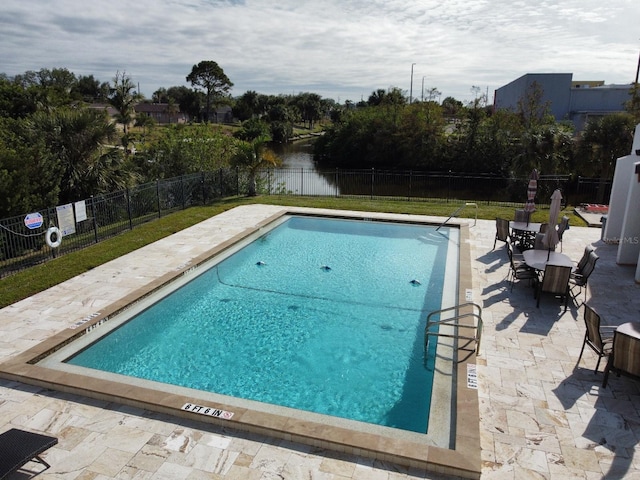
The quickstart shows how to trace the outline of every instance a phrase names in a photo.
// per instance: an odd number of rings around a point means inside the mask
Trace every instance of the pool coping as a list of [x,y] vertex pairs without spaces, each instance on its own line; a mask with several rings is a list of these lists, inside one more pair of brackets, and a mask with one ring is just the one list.
[[[475,354],[461,348],[453,354],[465,358],[455,367],[456,387],[454,394],[456,403],[454,448],[448,449],[429,444],[428,436],[382,427],[378,428],[354,430],[350,421],[323,422],[310,415],[313,420],[244,407],[222,401],[211,405],[204,399],[195,399],[204,406],[199,412],[194,409],[184,410],[184,405],[194,404],[194,396],[178,392],[170,392],[83,375],[54,370],[35,364],[42,357],[118,313],[132,304],[156,291],[168,282],[178,277],[189,274],[194,268],[275,220],[286,214],[314,214],[312,209],[297,209],[284,207],[282,211],[268,217],[251,229],[242,232],[194,258],[180,269],[159,276],[146,285],[127,294],[94,317],[57,333],[32,348],[21,353],[0,364],[0,377],[61,391],[119,403],[244,431],[257,433],[327,449],[370,457],[389,462],[469,478],[479,478],[481,470],[478,393],[467,385],[468,365],[475,365]],[[460,228],[460,247],[458,301],[461,305],[468,301],[467,294],[472,289],[471,252],[469,241],[469,225],[464,222],[451,221],[450,225]],[[369,212],[349,212],[324,210],[317,215],[350,218],[358,218],[434,224],[417,216],[401,215],[373,215]],[[233,417],[227,420],[215,414],[219,412],[233,412]]]

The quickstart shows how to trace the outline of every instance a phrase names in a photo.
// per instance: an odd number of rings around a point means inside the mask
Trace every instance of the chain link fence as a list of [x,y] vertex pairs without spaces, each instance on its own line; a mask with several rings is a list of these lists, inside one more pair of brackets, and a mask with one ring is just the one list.
[[[237,169],[222,169],[215,172],[197,173],[139,185],[134,188],[97,196],[67,205],[53,207],[0,220],[0,278],[72,251],[81,249],[173,212],[197,205],[211,204],[222,198],[245,194],[249,180],[248,173]],[[258,171],[258,190],[263,195],[291,195],[324,196],[415,201],[425,200],[446,202],[471,201],[492,205],[521,207],[526,199],[528,178],[506,178],[488,174],[469,174],[450,172],[421,172],[368,169],[362,170],[325,170],[298,168],[277,168]],[[611,182],[603,182],[598,179],[575,178],[565,175],[540,176],[535,203],[542,208],[549,205],[551,193],[557,188],[562,190],[565,204],[596,203],[608,203]]]

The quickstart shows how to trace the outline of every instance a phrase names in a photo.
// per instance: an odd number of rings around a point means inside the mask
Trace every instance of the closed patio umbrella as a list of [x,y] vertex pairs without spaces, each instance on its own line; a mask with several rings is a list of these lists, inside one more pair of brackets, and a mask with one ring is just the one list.
[[562,196],[560,190],[556,188],[551,197],[551,201],[549,217],[549,227],[546,232],[543,240],[543,244],[549,251],[554,250],[559,242],[558,232],[556,227],[557,221],[561,208],[561,204]]
[[537,190],[537,182],[539,178],[537,169],[533,169],[528,183],[527,194],[527,200],[525,204],[524,209],[527,213],[527,225],[530,220],[531,213],[535,211],[535,198]]

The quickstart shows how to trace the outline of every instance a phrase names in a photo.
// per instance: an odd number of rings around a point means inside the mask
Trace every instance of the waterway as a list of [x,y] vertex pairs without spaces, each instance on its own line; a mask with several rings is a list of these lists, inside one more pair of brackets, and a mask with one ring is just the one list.
[[316,139],[312,139],[301,140],[287,144],[275,144],[271,146],[282,162],[277,175],[277,184],[271,186],[271,191],[285,191],[296,194],[305,195],[340,195],[340,188],[336,185],[334,176],[320,173],[316,168],[313,158],[313,143]]

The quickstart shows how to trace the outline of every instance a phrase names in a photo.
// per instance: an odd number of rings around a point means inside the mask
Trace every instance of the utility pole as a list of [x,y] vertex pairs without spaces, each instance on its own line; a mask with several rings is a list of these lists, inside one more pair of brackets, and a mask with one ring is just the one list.
[[411,74],[410,93],[410,100],[409,102],[411,105],[412,101],[412,95],[413,77],[414,65],[416,65],[416,63],[412,63],[411,68]]
[[422,91],[421,100],[424,104],[424,82],[425,76],[423,76],[422,79]]
[[640,100],[638,97],[638,93],[639,85],[638,85],[640,70],[640,56],[639,54],[638,62],[635,79],[632,92],[631,108],[630,108],[632,115],[634,115],[636,122],[640,116]]

